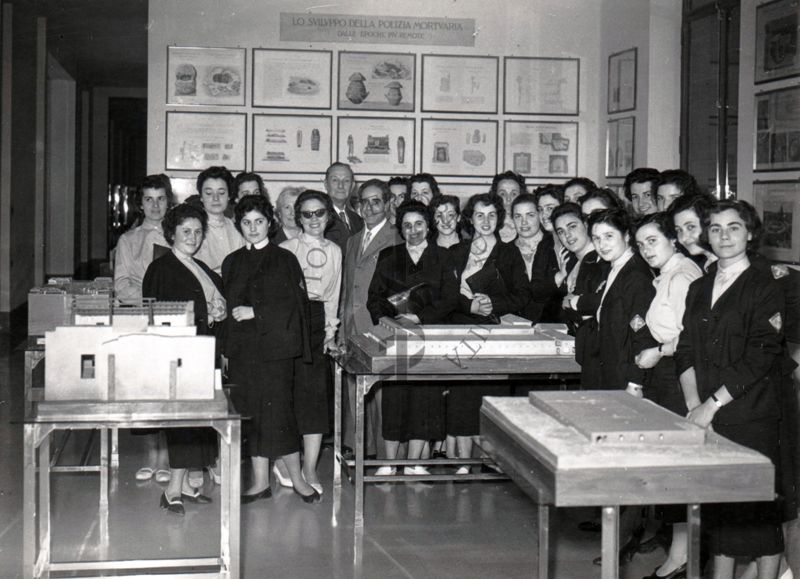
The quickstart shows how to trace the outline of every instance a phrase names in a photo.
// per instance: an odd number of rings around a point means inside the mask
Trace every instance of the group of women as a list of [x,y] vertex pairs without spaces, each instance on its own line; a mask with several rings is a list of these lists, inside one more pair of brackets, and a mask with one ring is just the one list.
[[[796,276],[784,266],[769,263],[756,253],[761,224],[752,206],[740,201],[719,201],[701,192],[687,173],[636,169],[624,187],[629,203],[584,178],[527,191],[524,178],[509,171],[495,177],[489,192],[470,196],[462,210],[459,198],[441,194],[434,177],[424,174],[390,180],[386,188],[387,213],[404,242],[380,252],[366,303],[375,324],[383,315],[404,318],[415,323],[493,324],[504,314],[517,314],[535,322],[564,322],[575,335],[583,389],[621,389],[642,396],[771,458],[776,468],[776,502],[709,508],[703,522],[711,531],[710,549],[715,559],[715,577],[732,577],[734,557],[747,556],[756,561],[758,577],[775,577],[784,543],[780,523],[795,517],[793,453],[794,398],[785,335],[797,342],[797,302]],[[210,168],[197,179],[202,208],[187,202],[170,209],[160,224],[171,251],[151,263],[144,274],[142,294],[147,297],[194,300],[199,333],[214,334],[227,361],[237,407],[253,418],[245,426],[246,449],[253,463],[253,480],[242,496],[243,503],[270,496],[269,459],[278,478],[308,502],[318,501],[322,490],[315,470],[322,437],[330,428],[328,389],[330,366],[325,353],[335,349],[343,252],[324,236],[334,217],[331,199],[322,192],[286,190],[277,198],[277,216],[266,195],[246,195],[236,202],[233,220],[223,216],[234,184],[219,168]],[[427,455],[429,441],[447,441],[447,456],[471,458],[482,396],[508,393],[506,386],[467,384],[446,389],[435,383],[412,387],[401,382],[384,390],[382,405],[386,457],[395,458],[403,442],[411,459]],[[172,478],[162,498],[163,508],[182,513],[182,499],[208,500],[185,482],[184,469],[213,465],[213,453],[183,449],[188,439],[208,446],[206,434],[177,432],[168,441]],[[674,525],[668,558],[650,577],[682,577],[686,570],[686,527],[679,509],[666,509],[663,517]],[[232,225],[241,237],[208,234],[212,226],[225,232]],[[425,475],[426,468],[406,466],[406,474]],[[393,467],[381,467],[379,474],[393,474]],[[156,222],[145,209],[145,223]]]

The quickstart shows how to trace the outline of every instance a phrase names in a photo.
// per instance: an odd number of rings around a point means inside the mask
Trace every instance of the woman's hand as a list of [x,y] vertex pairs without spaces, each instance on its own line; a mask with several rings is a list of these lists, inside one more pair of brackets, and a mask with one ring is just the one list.
[[399,314],[396,318],[396,319],[401,320],[406,320],[411,322],[415,324],[420,324],[421,322],[419,318],[416,314]]
[[635,384],[629,382],[626,388],[626,392],[631,395],[638,398],[643,398],[643,389],[641,385]]
[[208,303],[208,314],[214,322],[218,322],[222,321],[227,318],[226,303],[224,299],[217,298]]
[[689,411],[687,419],[696,424],[704,428],[708,428],[711,424],[718,408],[714,403],[712,399],[708,398],[705,402]]
[[491,299],[488,295],[480,293],[475,293],[472,300],[470,310],[472,314],[487,316],[491,314],[493,308]]
[[323,353],[327,353],[334,357],[340,356],[340,350],[338,345],[337,345],[335,336],[333,336],[328,339],[326,339],[323,345]]
[[238,322],[253,319],[255,318],[254,309],[250,306],[238,306],[232,309],[232,314],[233,318]]
[[575,298],[575,294],[569,293],[562,299],[562,309],[573,309],[572,306],[571,301],[574,296]]
[[645,349],[635,357],[635,362],[638,367],[642,369],[650,369],[657,365],[663,356],[663,354],[657,347]]

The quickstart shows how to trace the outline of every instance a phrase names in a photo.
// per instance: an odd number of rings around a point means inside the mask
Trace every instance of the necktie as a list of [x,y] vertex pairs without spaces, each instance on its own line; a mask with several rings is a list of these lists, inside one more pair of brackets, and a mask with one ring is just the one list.
[[349,231],[350,227],[348,219],[345,211],[339,211],[338,214],[340,218],[343,222],[347,228]]
[[363,255],[365,253],[368,246],[371,240],[372,235],[372,231],[368,230],[365,231],[361,254]]

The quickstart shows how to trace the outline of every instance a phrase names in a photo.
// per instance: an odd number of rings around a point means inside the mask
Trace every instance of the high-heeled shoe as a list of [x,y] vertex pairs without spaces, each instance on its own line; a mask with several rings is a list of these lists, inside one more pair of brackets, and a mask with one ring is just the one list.
[[303,501],[308,504],[312,504],[321,501],[321,495],[317,491],[312,488],[312,494],[308,495],[304,495],[297,490],[297,489],[293,487],[293,491],[302,498]]
[[240,500],[241,504],[247,504],[263,499],[268,499],[272,497],[272,489],[268,486],[263,490],[257,493],[251,494],[242,494]]
[[685,579],[687,571],[687,564],[685,563],[666,575],[658,575],[657,573],[658,567],[655,568],[652,574],[642,578],[645,579]]
[[290,477],[285,477],[281,472],[277,465],[273,465],[272,471],[275,477],[278,481],[281,486],[288,488],[293,488],[293,483]]
[[201,493],[200,489],[192,489],[196,491],[193,493],[189,493],[182,491],[181,495],[183,499],[187,500],[190,502],[200,504],[208,504],[212,502],[211,498]]
[[185,511],[182,499],[178,498],[170,499],[167,495],[165,491],[161,496],[160,501],[160,507],[166,510],[171,513],[181,516],[185,516]]

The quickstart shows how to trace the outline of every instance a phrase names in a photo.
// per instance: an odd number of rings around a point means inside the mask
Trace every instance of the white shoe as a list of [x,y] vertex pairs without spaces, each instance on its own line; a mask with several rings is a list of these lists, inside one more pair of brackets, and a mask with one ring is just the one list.
[[465,466],[460,466],[455,472],[456,475],[466,475],[470,474],[471,471],[469,466],[463,465]]
[[189,486],[196,489],[202,487],[204,482],[203,471],[202,469],[190,469],[188,472],[187,479]]
[[419,466],[408,466],[404,467],[404,475],[431,475],[426,466],[417,465]]
[[375,473],[376,476],[391,476],[395,475],[397,471],[396,467],[390,466],[382,466],[377,469]]
[[277,465],[273,465],[272,471],[275,477],[278,481],[281,486],[288,488],[293,488],[293,483],[290,477],[284,477]]

